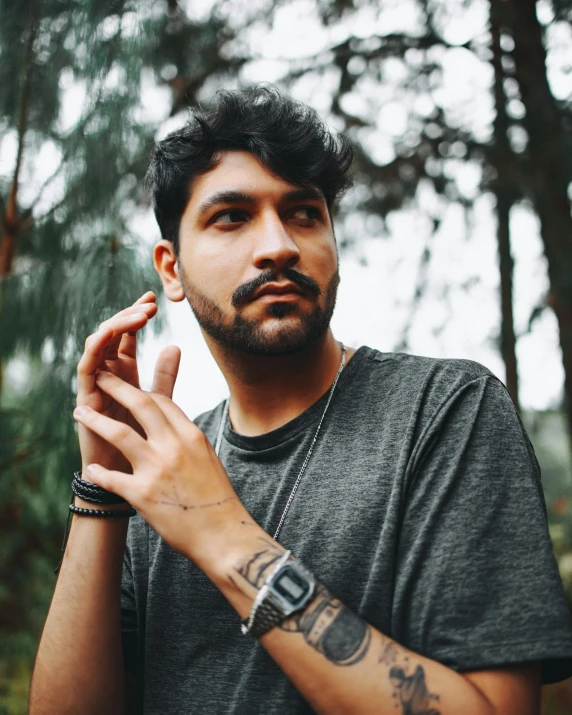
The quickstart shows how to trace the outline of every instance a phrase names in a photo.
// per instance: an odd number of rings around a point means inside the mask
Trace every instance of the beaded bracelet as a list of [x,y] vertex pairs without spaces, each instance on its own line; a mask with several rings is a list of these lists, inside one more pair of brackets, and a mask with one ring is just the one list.
[[69,508],[70,512],[80,515],[103,517],[127,517],[131,518],[137,514],[136,510],[132,506],[130,509],[118,510],[102,510],[79,507],[70,503]]
[[81,471],[74,472],[74,478],[71,483],[72,492],[78,497],[86,501],[101,504],[121,504],[126,503],[122,497],[99,486],[90,482],[83,480]]
[[[124,499],[96,485],[84,481],[81,477],[81,472],[74,472],[74,479],[71,484],[73,493],[84,500],[99,503],[115,504],[126,503]],[[132,507],[128,509],[104,510],[79,507],[72,503],[69,506],[69,511],[65,529],[61,550],[62,556],[53,574],[58,574],[64,557],[67,544],[70,520],[73,513],[81,516],[106,517],[125,517],[130,518],[137,515],[137,511]],[[94,498],[94,493],[97,493],[101,498]],[[102,501],[101,499],[109,499],[109,501]],[[76,489],[78,489],[81,493],[77,493]]]

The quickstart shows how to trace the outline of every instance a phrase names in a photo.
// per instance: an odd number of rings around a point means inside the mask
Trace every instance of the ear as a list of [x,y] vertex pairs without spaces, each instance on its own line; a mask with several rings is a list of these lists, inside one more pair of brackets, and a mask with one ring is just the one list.
[[185,295],[180,278],[176,255],[172,243],[166,240],[161,240],[155,245],[153,253],[154,264],[155,268],[161,279],[165,293],[168,299],[174,302],[179,302],[185,299]]

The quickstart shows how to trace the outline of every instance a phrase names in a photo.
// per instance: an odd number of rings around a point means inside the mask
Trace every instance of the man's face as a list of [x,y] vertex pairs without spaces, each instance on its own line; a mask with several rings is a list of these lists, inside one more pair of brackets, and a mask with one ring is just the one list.
[[196,179],[180,227],[179,273],[184,292],[204,332],[224,347],[259,355],[282,355],[302,350],[326,333],[333,312],[339,280],[336,245],[327,206],[321,193],[315,189],[302,189],[270,174],[252,154],[237,151],[224,153],[220,162],[214,169]]

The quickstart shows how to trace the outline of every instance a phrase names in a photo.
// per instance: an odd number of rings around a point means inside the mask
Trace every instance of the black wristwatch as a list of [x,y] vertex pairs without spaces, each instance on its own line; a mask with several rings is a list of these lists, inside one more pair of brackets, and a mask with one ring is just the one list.
[[250,616],[242,621],[242,630],[244,634],[249,633],[259,638],[272,628],[280,624],[289,616],[305,607],[314,593],[317,583],[314,577],[296,560],[290,558],[290,552],[286,552],[276,568],[268,578],[255,601]]

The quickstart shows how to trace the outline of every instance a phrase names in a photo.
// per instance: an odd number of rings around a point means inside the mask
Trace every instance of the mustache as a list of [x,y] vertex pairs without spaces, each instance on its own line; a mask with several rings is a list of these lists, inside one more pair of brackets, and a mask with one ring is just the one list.
[[265,284],[271,282],[278,282],[282,276],[299,287],[304,291],[312,296],[317,297],[321,296],[321,290],[318,284],[313,279],[290,268],[286,267],[279,273],[270,269],[262,273],[255,278],[239,286],[233,293],[231,299],[231,303],[235,308],[248,299],[259,288]]

